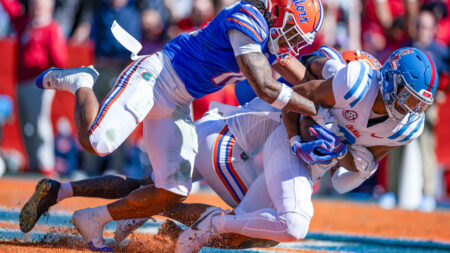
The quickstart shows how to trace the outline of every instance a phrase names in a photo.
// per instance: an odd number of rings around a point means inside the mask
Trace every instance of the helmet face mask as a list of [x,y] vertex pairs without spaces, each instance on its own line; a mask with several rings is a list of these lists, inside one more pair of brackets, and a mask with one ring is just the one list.
[[268,45],[270,52],[275,55],[281,58],[288,56],[294,56],[298,55],[300,50],[305,47],[312,44],[314,40],[315,34],[306,34],[296,25],[294,25],[290,22],[295,22],[292,13],[286,13],[285,17],[285,21],[282,27],[274,27],[270,28],[270,35]]
[[270,53],[275,55],[280,58],[283,58],[287,56],[294,56],[298,55],[300,50],[306,46],[312,44],[314,40],[316,32],[320,29],[323,18],[323,9],[320,0],[268,0],[268,10],[271,14],[273,20],[272,25],[269,30],[269,37],[268,46]]
[[429,57],[418,49],[410,48],[396,50],[382,67],[380,71],[382,77],[379,86],[385,106],[388,112],[389,116],[397,120],[402,124],[410,124],[419,119],[425,111],[433,102],[434,93],[437,86],[437,73],[433,63]]

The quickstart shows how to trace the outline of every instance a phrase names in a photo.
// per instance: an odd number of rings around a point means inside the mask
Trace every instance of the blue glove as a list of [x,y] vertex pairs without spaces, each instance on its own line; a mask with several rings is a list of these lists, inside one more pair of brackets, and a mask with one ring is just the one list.
[[334,133],[323,127],[319,125],[313,125],[309,130],[311,134],[317,138],[319,140],[323,140],[324,142],[325,148],[319,147],[316,149],[320,152],[328,153],[336,155],[335,156],[335,158],[340,158],[344,157],[347,151],[347,147],[339,137],[334,134]]
[[308,142],[296,142],[291,146],[292,151],[296,153],[298,157],[308,164],[318,164],[318,163],[322,164],[330,162],[336,155],[332,153],[326,151],[326,145],[324,140],[319,139]]

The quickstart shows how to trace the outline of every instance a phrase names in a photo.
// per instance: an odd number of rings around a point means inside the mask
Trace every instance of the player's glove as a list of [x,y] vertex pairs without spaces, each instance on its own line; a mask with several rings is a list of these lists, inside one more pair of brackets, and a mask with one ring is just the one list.
[[291,147],[292,151],[296,153],[298,157],[308,164],[325,164],[331,162],[331,160],[335,158],[339,159],[345,156],[347,149],[346,145],[340,140],[340,138],[330,131],[318,125],[313,125],[315,126],[309,128],[310,133],[318,139],[309,142],[305,142],[297,141],[293,143]]
[[335,156],[334,158],[340,159],[344,157],[346,155],[347,151],[347,147],[339,137],[329,130],[319,125],[313,125],[309,130],[311,134],[315,136],[318,140],[323,140],[324,142],[325,148],[319,147],[318,146],[318,151],[320,152],[324,152],[332,154],[336,155]]

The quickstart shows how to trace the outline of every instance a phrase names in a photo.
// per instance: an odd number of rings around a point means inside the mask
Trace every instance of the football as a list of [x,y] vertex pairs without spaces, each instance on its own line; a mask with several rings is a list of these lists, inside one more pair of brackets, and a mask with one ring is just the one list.
[[316,124],[317,124],[312,118],[308,116],[304,116],[300,121],[299,128],[300,136],[302,140],[302,142],[307,142],[311,141],[315,139],[315,137],[311,135],[310,131],[309,133],[309,128]]

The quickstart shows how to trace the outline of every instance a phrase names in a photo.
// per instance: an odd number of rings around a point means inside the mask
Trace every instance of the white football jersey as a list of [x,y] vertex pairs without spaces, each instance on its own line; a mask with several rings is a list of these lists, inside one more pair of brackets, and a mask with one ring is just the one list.
[[424,114],[411,123],[407,125],[406,118],[400,123],[396,120],[389,117],[383,121],[382,116],[379,121],[372,119],[369,121],[375,99],[379,93],[378,83],[381,77],[379,72],[369,67],[367,63],[358,61],[354,61],[338,71],[335,76],[332,83],[335,100],[335,106],[330,110],[337,120],[339,127],[345,138],[346,144],[356,144],[367,147],[378,146],[398,146],[407,144],[413,139],[418,137],[422,133],[424,124]]

